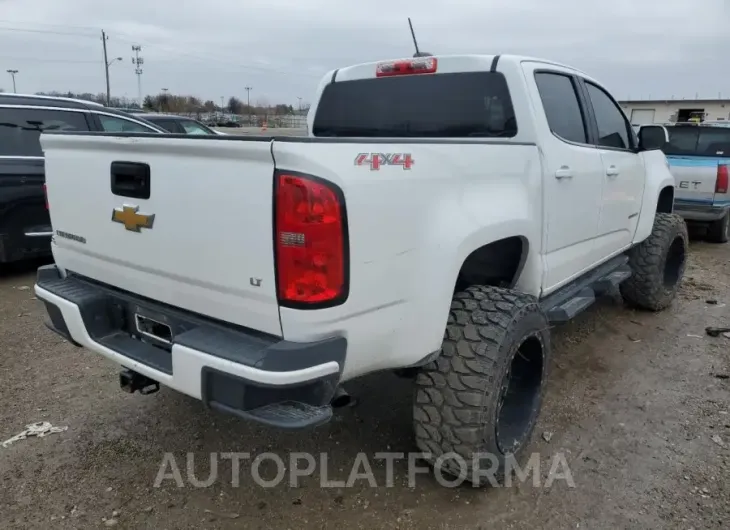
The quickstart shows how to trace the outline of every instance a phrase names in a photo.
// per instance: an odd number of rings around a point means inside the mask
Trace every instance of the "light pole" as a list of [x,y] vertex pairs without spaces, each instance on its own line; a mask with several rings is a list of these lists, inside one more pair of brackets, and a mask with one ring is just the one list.
[[246,90],[247,95],[247,99],[248,119],[248,124],[251,125],[251,115],[252,115],[250,103],[250,92],[253,88],[249,86],[247,86],[243,88]]
[[17,93],[16,85],[15,76],[18,72],[18,70],[16,69],[8,69],[7,72],[11,75],[13,83],[13,93]]
[[252,87],[248,86],[247,86],[243,88],[246,90],[247,94],[247,105],[250,109],[250,92],[252,89]]

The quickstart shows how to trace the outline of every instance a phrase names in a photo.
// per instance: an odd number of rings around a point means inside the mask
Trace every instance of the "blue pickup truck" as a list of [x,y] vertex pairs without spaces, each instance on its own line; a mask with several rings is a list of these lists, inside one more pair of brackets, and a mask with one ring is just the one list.
[[704,223],[708,224],[707,239],[713,242],[724,243],[730,239],[730,197],[728,183],[730,160],[730,128],[725,124],[675,124],[666,126],[669,134],[669,140],[664,149],[672,173],[676,180],[675,211],[688,221]]

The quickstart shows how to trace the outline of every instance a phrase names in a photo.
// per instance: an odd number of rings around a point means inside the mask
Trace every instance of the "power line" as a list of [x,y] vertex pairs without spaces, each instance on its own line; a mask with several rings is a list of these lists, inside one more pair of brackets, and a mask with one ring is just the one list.
[[103,61],[93,60],[80,60],[58,59],[49,58],[31,57],[27,57],[7,56],[1,55],[0,59],[9,60],[25,61],[40,62],[59,63],[82,64],[93,64],[98,65]]
[[178,57],[184,57],[203,62],[216,62],[224,65],[237,67],[243,70],[248,70],[257,71],[263,73],[273,73],[283,75],[294,75],[301,78],[302,76],[320,79],[321,75],[310,74],[301,72],[289,71],[284,71],[273,68],[243,64],[219,58],[220,57],[209,55],[202,55],[180,52],[179,49],[161,44],[157,44],[142,42],[129,35],[122,33],[117,33],[113,36],[121,40],[125,40],[130,43],[134,43],[143,44],[146,48],[158,49],[172,53]]
[[[130,35],[122,33],[117,33],[110,36],[129,43],[137,43],[144,44],[146,48],[158,49],[172,53],[179,57],[184,57],[203,62],[214,62],[229,66],[234,66],[243,70],[257,71],[263,73],[267,73],[291,76],[316,78],[319,79],[322,75],[318,75],[300,72],[285,71],[266,67],[242,64],[226,60],[210,55],[198,55],[182,52],[175,48],[160,44],[153,44],[141,42]],[[90,38],[96,39],[97,37],[82,33],[50,31],[52,30],[16,28],[12,28],[0,26],[0,31],[12,31],[54,35]]]
[[96,32],[100,31],[100,27],[84,26],[78,26],[66,24],[60,24],[44,23],[32,21],[24,21],[14,20],[0,19],[0,23],[5,24],[17,24],[21,25],[44,26],[52,27],[69,28],[81,29],[90,30]]
[[37,29],[16,28],[10,27],[0,26],[0,31],[23,32],[41,34],[47,34],[65,36],[93,38],[97,37],[86,34],[77,32],[65,32]]
[[[203,62],[215,62],[229,66],[234,66],[243,70],[259,71],[257,72],[302,77],[319,78],[322,76],[301,72],[284,71],[274,68],[252,65],[243,64],[223,59],[210,55],[198,55],[189,53],[181,52],[176,48],[162,44],[153,44],[146,42],[141,42],[133,36],[123,33],[113,33],[111,37],[133,44],[142,44],[147,48],[158,49],[172,53],[179,57],[184,57]],[[0,26],[0,31],[23,32],[73,37],[94,38],[98,38],[97,36],[79,32],[59,31],[44,29],[35,29]],[[81,26],[75,26],[80,29],[93,29],[93,28]],[[56,27],[65,27],[58,25],[46,24],[47,26]]]
[[[217,63],[228,66],[233,66],[239,69],[271,74],[313,78],[319,79],[322,75],[293,71],[286,71],[274,68],[240,63],[220,58],[216,56],[181,52],[176,48],[162,44],[153,44],[141,42],[130,35],[123,33],[115,33],[111,37],[137,45],[142,44],[147,48],[157,49],[170,52],[176,57],[183,57],[206,63]],[[95,36],[80,32],[58,31],[46,29],[35,29],[0,26],[0,31],[22,32],[70,37],[99,38]],[[37,58],[26,59],[41,62],[53,62],[73,64],[86,64],[97,63],[97,61],[85,61]],[[91,30],[95,28],[81,26],[65,26],[49,24],[43,24],[52,27],[72,27]],[[12,22],[1,20],[0,22]]]

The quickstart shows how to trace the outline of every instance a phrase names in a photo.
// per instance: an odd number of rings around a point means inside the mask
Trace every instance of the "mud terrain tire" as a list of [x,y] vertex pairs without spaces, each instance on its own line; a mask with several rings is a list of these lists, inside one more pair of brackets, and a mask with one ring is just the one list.
[[657,213],[651,235],[628,252],[630,266],[633,275],[620,285],[620,292],[626,302],[636,307],[653,311],[659,311],[669,306],[677,294],[685,269],[688,250],[688,237],[686,223],[678,214]]
[[[531,435],[541,406],[551,350],[548,321],[534,297],[507,289],[488,286],[473,286],[454,295],[440,355],[434,362],[425,366],[417,376],[414,401],[414,423],[417,447],[428,455],[426,459],[440,469],[443,477],[458,477],[477,486],[504,477],[506,457],[511,456],[517,462]],[[482,476],[483,469],[496,469],[492,479]],[[490,455],[488,463],[474,455]]]

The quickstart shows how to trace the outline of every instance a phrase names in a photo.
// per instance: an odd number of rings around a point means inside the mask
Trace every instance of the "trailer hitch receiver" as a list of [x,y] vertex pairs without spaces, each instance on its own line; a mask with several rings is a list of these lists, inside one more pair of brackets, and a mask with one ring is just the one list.
[[128,369],[126,369],[120,372],[120,386],[122,390],[129,393],[133,393],[138,391],[143,395],[148,395],[159,391],[160,387],[158,382],[143,375]]

